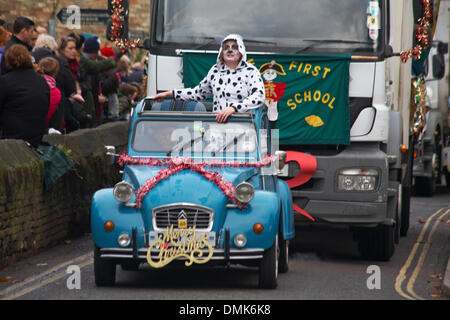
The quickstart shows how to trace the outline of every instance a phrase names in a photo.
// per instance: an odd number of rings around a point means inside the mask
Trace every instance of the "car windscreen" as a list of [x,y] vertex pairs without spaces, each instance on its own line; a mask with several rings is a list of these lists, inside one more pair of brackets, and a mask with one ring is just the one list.
[[132,143],[132,147],[136,152],[155,153],[162,153],[168,156],[186,156],[201,155],[205,157],[215,157],[251,154],[257,152],[257,135],[254,124],[249,121],[229,121],[226,123],[218,123],[213,120],[198,120],[194,121],[178,120],[145,119],[137,121],[133,134]]

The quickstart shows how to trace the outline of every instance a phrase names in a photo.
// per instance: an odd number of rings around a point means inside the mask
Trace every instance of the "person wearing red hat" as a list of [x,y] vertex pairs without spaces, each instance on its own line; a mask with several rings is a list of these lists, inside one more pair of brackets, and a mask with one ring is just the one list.
[[113,49],[113,48],[105,46],[106,47],[104,47],[100,49],[101,55],[107,58],[112,58],[110,57],[114,58],[115,57],[115,53]]

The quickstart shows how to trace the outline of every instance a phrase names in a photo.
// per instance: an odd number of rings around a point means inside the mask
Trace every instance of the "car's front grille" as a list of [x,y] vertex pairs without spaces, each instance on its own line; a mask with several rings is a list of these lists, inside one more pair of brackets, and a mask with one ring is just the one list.
[[164,230],[172,224],[175,229],[182,228],[196,227],[196,230],[207,231],[211,230],[214,217],[214,211],[209,208],[197,205],[186,203],[182,203],[178,204],[175,204],[154,208],[152,212],[152,219],[154,230]]

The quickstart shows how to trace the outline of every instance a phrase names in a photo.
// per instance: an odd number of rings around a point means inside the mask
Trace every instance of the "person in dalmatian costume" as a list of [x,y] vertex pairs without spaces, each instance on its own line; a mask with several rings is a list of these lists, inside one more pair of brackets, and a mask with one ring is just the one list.
[[216,121],[220,123],[226,122],[229,116],[236,112],[246,112],[263,104],[265,99],[265,88],[259,70],[254,66],[246,61],[246,50],[241,36],[236,34],[229,34],[222,42],[218,55],[217,62],[209,71],[206,77],[194,88],[177,89],[160,93],[154,96],[153,99],[160,100],[167,98],[173,98],[186,101],[186,100],[201,101],[213,96],[213,112],[217,112]]

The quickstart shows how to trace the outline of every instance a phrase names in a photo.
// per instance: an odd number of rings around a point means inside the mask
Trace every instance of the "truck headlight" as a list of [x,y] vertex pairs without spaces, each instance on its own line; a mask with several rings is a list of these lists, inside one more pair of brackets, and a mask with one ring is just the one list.
[[127,203],[132,197],[134,192],[133,187],[128,183],[124,181],[121,181],[115,185],[113,190],[114,196],[119,202]]
[[246,182],[241,182],[236,188],[236,198],[239,202],[246,203],[250,202],[253,199],[254,195],[254,189],[252,185]]
[[339,171],[338,176],[338,190],[343,191],[373,191],[377,188],[379,176],[378,170],[371,168],[354,168],[352,169],[344,169]]

